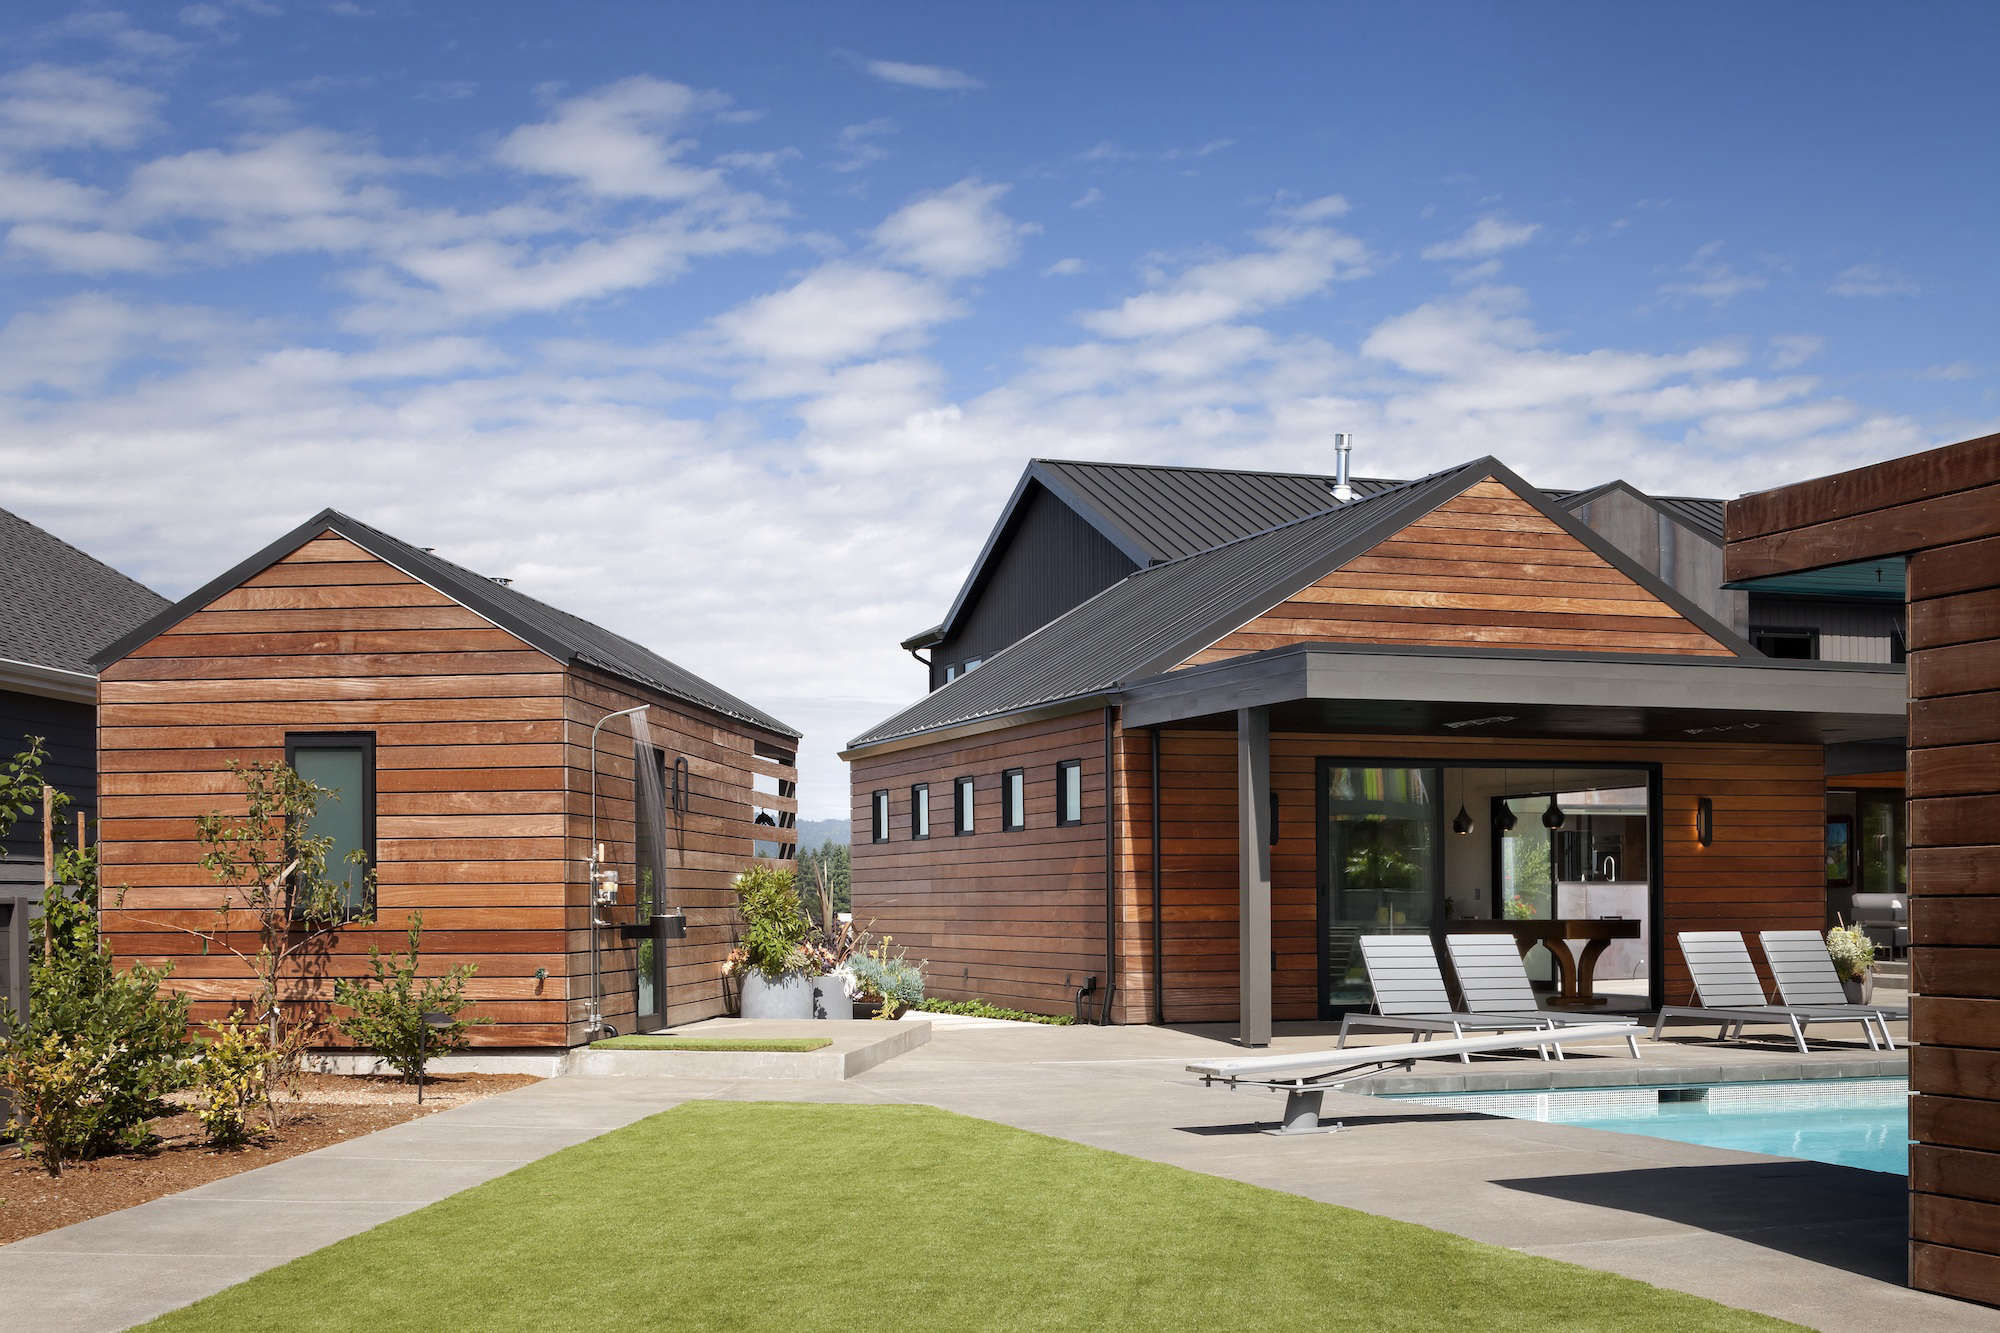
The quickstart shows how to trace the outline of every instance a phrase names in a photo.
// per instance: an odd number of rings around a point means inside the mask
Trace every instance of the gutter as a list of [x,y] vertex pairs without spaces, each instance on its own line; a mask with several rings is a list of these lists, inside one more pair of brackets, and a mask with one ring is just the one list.
[[46,666],[14,659],[0,658],[0,689],[60,700],[93,705],[97,703],[97,679],[96,674]]

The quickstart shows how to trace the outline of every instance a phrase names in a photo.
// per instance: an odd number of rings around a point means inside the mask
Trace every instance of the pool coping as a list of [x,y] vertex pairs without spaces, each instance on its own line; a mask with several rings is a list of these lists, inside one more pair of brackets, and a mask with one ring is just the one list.
[[1666,1063],[1625,1060],[1598,1062],[1535,1062],[1532,1067],[1482,1068],[1475,1065],[1459,1073],[1420,1073],[1384,1075],[1347,1089],[1382,1096],[1430,1093],[1530,1091],[1633,1086],[1668,1087],[1758,1082],[1838,1080],[1908,1076],[1907,1053],[1856,1055],[1832,1063],[1822,1059]]

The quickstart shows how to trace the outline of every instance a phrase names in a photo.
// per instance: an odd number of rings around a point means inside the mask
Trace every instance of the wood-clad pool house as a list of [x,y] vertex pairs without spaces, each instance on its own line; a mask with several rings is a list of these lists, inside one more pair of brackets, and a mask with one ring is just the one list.
[[1728,513],[1728,573],[1752,586],[1811,578],[1829,581],[1890,566],[1908,594],[1908,810],[1911,983],[1910,1136],[1910,1279],[1919,1288],[2000,1306],[2000,434],[1732,501]]
[[[795,849],[797,731],[633,642],[332,510],[320,513],[99,653],[98,719],[104,936],[120,963],[173,964],[171,985],[193,996],[197,1019],[222,1018],[251,993],[245,965],[186,932],[213,928],[220,890],[199,864],[198,815],[243,808],[229,764],[286,761],[340,797],[321,806],[314,830],[366,855],[376,877],[369,917],[340,928],[324,966],[295,983],[298,998],[329,1001],[335,977],[364,974],[369,944],[399,950],[412,912],[422,912],[426,971],[476,963],[469,991],[492,1025],[473,1028],[475,1043],[498,1048],[562,1048],[590,1040],[594,1029],[643,1030],[724,1013],[721,964],[734,939],[732,877],[758,857],[788,859]],[[592,831],[618,881],[615,901],[593,908]],[[654,764],[665,801],[635,802],[635,761]]]
[[1749,593],[1722,586],[1720,502],[1653,498],[1621,484],[1585,492],[1544,492],[1489,457],[1412,482],[1039,461],[1031,464],[945,621],[904,644],[930,653],[931,692],[851,742],[854,913],[928,963],[933,992],[1121,1022],[1235,1022],[1247,1044],[1267,1042],[1273,1021],[1322,1019],[1370,1003],[1358,936],[1523,921],[1594,938],[1549,979],[1580,1000],[1652,1006],[1691,998],[1673,933],[1701,929],[1822,928],[1830,911],[1825,840],[1832,784],[1899,781],[1904,724],[1901,618],[1858,587]]

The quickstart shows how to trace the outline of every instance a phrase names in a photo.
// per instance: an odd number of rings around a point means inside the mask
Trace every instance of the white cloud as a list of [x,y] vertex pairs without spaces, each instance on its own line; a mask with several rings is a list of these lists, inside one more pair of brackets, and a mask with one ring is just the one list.
[[1009,188],[969,179],[919,199],[898,210],[875,229],[874,240],[892,260],[947,278],[966,277],[1006,266],[1018,256],[1021,238],[1038,228],[1013,221],[995,206]]
[[158,93],[81,70],[39,64],[0,76],[0,146],[30,151],[85,147],[118,148],[131,146],[155,127]]
[[1689,278],[1661,285],[1661,295],[1706,300],[1719,306],[1746,292],[1763,289],[1769,282],[1762,276],[1740,272],[1719,257],[1724,242],[1714,241],[1701,246],[1682,268]]
[[9,250],[29,254],[51,268],[96,276],[120,272],[155,272],[167,266],[167,249],[158,242],[136,234],[98,229],[78,229],[43,223],[25,223],[14,227],[6,236]]
[[29,171],[10,170],[0,162],[0,221],[36,220],[78,222],[98,217],[104,205],[102,191],[70,180]]
[[1918,378],[1936,382],[1963,382],[1977,377],[1981,373],[1977,367],[1967,361],[1956,361],[1930,366],[1917,373]]
[[1539,224],[1514,223],[1489,214],[1478,219],[1462,234],[1452,240],[1432,245],[1421,251],[1425,260],[1440,261],[1484,259],[1528,243],[1540,229]]
[[888,151],[876,141],[897,131],[894,121],[887,118],[876,118],[869,121],[843,126],[836,137],[836,158],[829,164],[835,172],[849,173],[860,170],[888,156]]
[[1825,339],[1818,335],[1790,334],[1773,336],[1770,340],[1773,349],[1772,362],[1776,368],[1782,370],[1795,368],[1813,359],[1824,347]]
[[1101,203],[1105,196],[1102,190],[1095,185],[1084,190],[1076,199],[1072,201],[1070,207],[1074,209],[1087,209],[1092,208]]
[[1082,259],[1075,257],[1066,257],[1049,265],[1043,272],[1043,276],[1073,276],[1085,273],[1087,266]]
[[717,188],[722,175],[713,168],[691,166],[679,160],[692,145],[669,137],[702,113],[727,107],[728,98],[649,76],[636,76],[559,104],[552,120],[516,129],[503,139],[496,154],[501,162],[525,172],[568,178],[592,193],[609,198],[687,199]]
[[1913,279],[1893,268],[1873,263],[1853,266],[1841,272],[1828,289],[1833,294],[1848,297],[1914,296],[1920,293],[1920,287]]
[[208,4],[197,4],[183,7],[177,16],[181,22],[187,25],[207,29],[213,29],[222,25],[227,19],[226,13],[216,5]]
[[1235,319],[1312,295],[1334,282],[1365,276],[1371,256],[1358,239],[1327,228],[1274,228],[1257,234],[1265,249],[1191,266],[1147,292],[1129,298],[1113,309],[1088,312],[1079,317],[1086,328],[1106,337],[1127,338],[1180,332],[1208,324]]
[[968,91],[984,88],[982,81],[959,70],[941,66],[882,60],[869,60],[864,67],[874,77],[890,83],[932,91]]
[[772,361],[832,364],[870,355],[892,341],[906,338],[963,312],[936,284],[899,272],[838,262],[819,268],[789,288],[760,297],[716,319],[716,326],[737,349],[752,356]]
[[1347,215],[1351,207],[1347,197],[1339,194],[1329,194],[1300,204],[1283,206],[1276,210],[1279,215],[1295,222],[1306,223],[1324,222]]

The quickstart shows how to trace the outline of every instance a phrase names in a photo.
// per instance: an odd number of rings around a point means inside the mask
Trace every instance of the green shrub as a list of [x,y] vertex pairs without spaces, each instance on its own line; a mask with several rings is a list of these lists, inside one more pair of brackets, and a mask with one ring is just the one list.
[[259,1026],[247,1024],[240,1009],[216,1028],[216,1036],[204,1042],[193,1063],[197,1113],[212,1146],[224,1148],[240,1146],[254,1136],[249,1117],[251,1108],[264,1102],[274,1057]]
[[908,1007],[914,1010],[1052,1025],[1074,1025],[1076,1019],[1071,1015],[1046,1015],[995,1005],[982,1000],[952,1001],[936,998],[926,998]]
[[793,870],[760,864],[740,873],[733,882],[743,922],[741,941],[724,968],[729,976],[753,969],[772,982],[810,970],[813,958],[805,948],[813,929],[802,908]]
[[29,1017],[24,1023],[7,1014],[10,1035],[0,1056],[0,1082],[10,1091],[14,1109],[8,1128],[22,1140],[26,1153],[56,1175],[67,1161],[146,1146],[153,1138],[146,1122],[168,1111],[164,1095],[184,1085],[187,1075],[187,997],[159,990],[168,970],[137,967],[119,973],[101,948],[56,949],[31,967]]
[[[464,988],[477,969],[468,963],[431,978],[418,977],[422,914],[411,914],[406,955],[399,959],[385,959],[377,947],[369,946],[371,979],[336,981],[335,1002],[352,1012],[334,1021],[336,1029],[358,1045],[372,1051],[400,1073],[406,1082],[420,1078],[430,1058],[466,1047],[471,1026],[492,1022],[485,1018],[460,1017],[469,1002]],[[450,1020],[446,1025],[431,1028],[423,1018],[426,1012],[440,1012]]]

